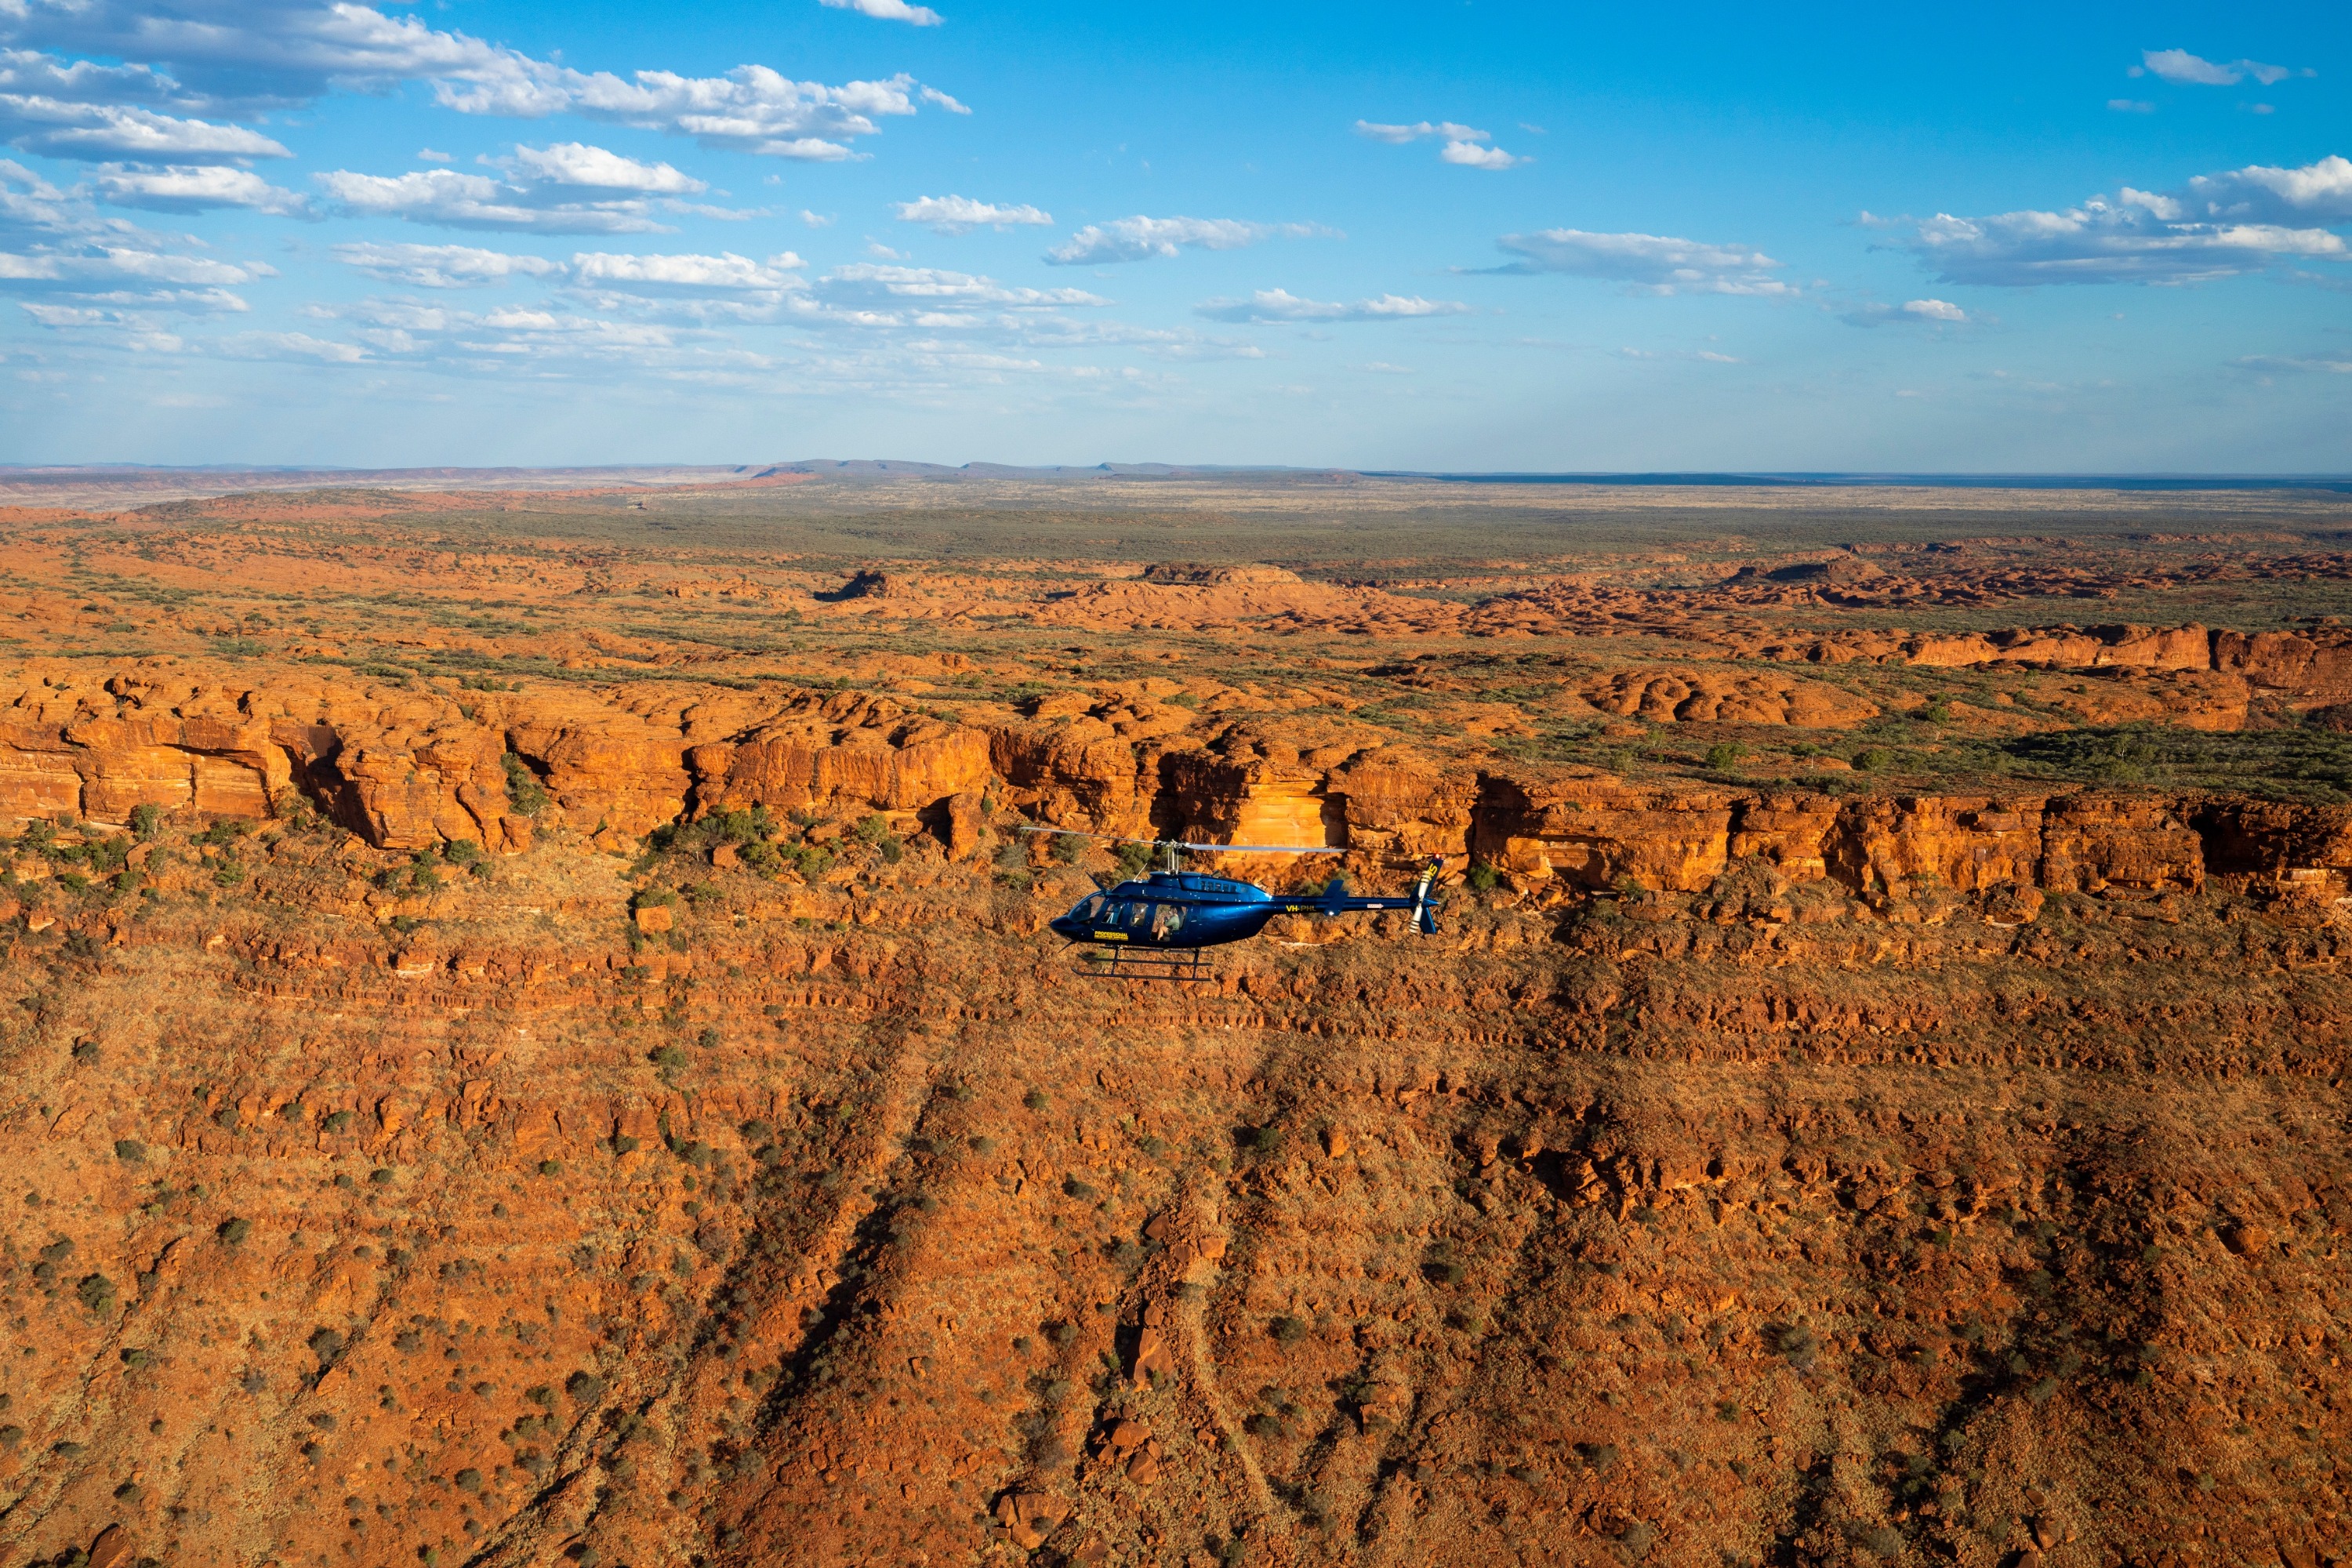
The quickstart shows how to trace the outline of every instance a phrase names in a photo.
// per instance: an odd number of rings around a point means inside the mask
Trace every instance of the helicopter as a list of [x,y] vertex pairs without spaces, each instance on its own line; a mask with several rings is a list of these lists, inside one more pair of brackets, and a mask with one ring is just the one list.
[[1139,838],[1057,828],[1023,826],[1017,831],[1036,835],[1083,837],[1113,843],[1150,845],[1161,854],[1162,866],[1144,880],[1129,880],[1086,897],[1049,927],[1068,942],[1097,949],[1097,977],[1150,980],[1206,979],[1204,950],[1255,936],[1278,913],[1333,916],[1354,911],[1411,910],[1417,931],[1433,935],[1441,900],[1432,895],[1444,857],[1432,856],[1410,895],[1351,896],[1337,876],[1318,893],[1276,895],[1245,880],[1180,871],[1178,852],[1228,854],[1338,855],[1345,851],[1325,847],[1233,845]]

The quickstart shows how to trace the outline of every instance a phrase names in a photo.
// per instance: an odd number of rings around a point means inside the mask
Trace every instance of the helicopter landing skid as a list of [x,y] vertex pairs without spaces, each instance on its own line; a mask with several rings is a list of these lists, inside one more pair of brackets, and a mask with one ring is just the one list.
[[1076,973],[1087,979],[1186,983],[1206,983],[1216,977],[1205,962],[1205,948],[1165,950],[1088,947]]

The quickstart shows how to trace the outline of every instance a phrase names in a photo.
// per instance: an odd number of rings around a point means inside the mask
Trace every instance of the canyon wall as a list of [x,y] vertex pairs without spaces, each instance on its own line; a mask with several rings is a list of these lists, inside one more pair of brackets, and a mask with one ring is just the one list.
[[[1129,737],[1097,723],[1017,721],[986,728],[946,722],[865,692],[790,698],[693,688],[648,701],[641,689],[457,695],[395,688],[164,686],[118,676],[100,689],[35,688],[0,712],[0,818],[76,817],[120,826],[141,805],[257,820],[315,808],[378,848],[415,849],[459,840],[510,852],[558,822],[617,846],[668,824],[753,806],[836,816],[882,813],[903,829],[950,832],[982,793],[1051,824],[1113,834],[1345,848],[1367,868],[1437,855],[1485,863],[1526,890],[1700,889],[1738,861],[1759,860],[1795,883],[1828,879],[1864,895],[1927,880],[1969,895],[2005,887],[2152,896],[2200,887],[2208,875],[2262,879],[2338,897],[2352,868],[2352,812],[2341,807],[2072,789],[1992,794],[1831,795],[1806,789],[1631,783],[1590,768],[1441,762],[1403,745],[1307,751],[1243,727]],[[515,791],[543,788],[552,815],[523,812]]]

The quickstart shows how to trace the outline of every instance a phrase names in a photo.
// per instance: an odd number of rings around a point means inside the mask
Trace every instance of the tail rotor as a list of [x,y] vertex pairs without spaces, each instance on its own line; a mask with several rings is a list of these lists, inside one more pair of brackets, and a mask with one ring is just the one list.
[[1423,870],[1415,887],[1413,900],[1414,928],[1423,934],[1437,933],[1436,914],[1443,902],[1433,895],[1433,887],[1444,864],[1444,856],[1433,856]]

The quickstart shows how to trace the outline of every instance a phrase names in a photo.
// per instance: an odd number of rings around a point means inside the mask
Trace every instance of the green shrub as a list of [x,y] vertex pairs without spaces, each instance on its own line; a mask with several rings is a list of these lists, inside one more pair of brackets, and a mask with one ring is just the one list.
[[1715,771],[1727,771],[1736,766],[1746,754],[1745,747],[1735,742],[1723,742],[1711,746],[1705,754],[1705,766]]
[[551,798],[520,754],[509,752],[502,759],[509,803],[515,811],[527,816],[536,816],[545,810],[551,802]]
[[1852,760],[1852,765],[1858,770],[1876,772],[1892,768],[1896,760],[1894,752],[1884,747],[1870,747],[1857,753]]
[[130,814],[130,825],[134,835],[141,840],[152,839],[160,832],[165,816],[161,807],[152,804],[143,803],[134,806]]
[[114,1285],[103,1274],[92,1273],[82,1278],[77,1284],[77,1294],[85,1306],[94,1313],[104,1315],[110,1312],[115,1303],[116,1294]]
[[1278,1344],[1287,1347],[1295,1344],[1306,1336],[1307,1330],[1307,1324],[1295,1316],[1280,1315],[1273,1319],[1269,1324],[1269,1332]]
[[1502,879],[1498,870],[1491,865],[1481,862],[1472,866],[1465,876],[1466,885],[1474,891],[1482,893],[1492,890]]
[[338,1110],[323,1117],[320,1123],[322,1130],[330,1133],[341,1133],[349,1127],[353,1118],[353,1112],[348,1110]]
[[216,1227],[215,1236],[224,1243],[230,1246],[239,1245],[251,1234],[251,1221],[240,1216],[225,1220]]
[[116,1141],[113,1146],[117,1159],[128,1163],[136,1163],[143,1162],[147,1152],[144,1143],[135,1139],[121,1139]]

